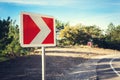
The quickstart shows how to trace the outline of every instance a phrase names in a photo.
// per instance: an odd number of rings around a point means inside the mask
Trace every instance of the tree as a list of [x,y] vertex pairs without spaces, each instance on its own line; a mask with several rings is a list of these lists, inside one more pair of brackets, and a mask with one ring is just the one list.
[[29,49],[30,48],[25,49],[27,48],[23,48],[20,46],[19,39],[19,30],[18,25],[17,25],[14,23],[16,22],[11,19],[10,18],[9,16],[7,20],[2,19],[4,20],[0,20],[0,28],[1,32],[0,33],[1,33],[0,40],[0,54],[4,55],[15,56],[13,57],[21,55],[22,53],[25,54],[26,54],[26,53]]
[[69,26],[65,27],[64,29],[60,31],[60,36],[62,40],[62,42],[67,44],[70,45],[74,45],[78,44],[76,45],[85,44],[86,45],[88,41],[93,41],[93,43],[95,39],[95,43],[96,45],[99,39],[100,41],[102,37],[103,38],[102,30],[98,27],[94,25],[92,26],[85,26],[81,24],[80,25],[72,26],[73,27]]
[[91,38],[89,41],[93,41],[91,42],[96,46],[103,46],[103,44],[100,44],[104,42],[103,39],[104,41],[104,37],[103,32],[100,28],[95,25],[91,26],[89,26],[83,27],[83,30],[92,37]]
[[115,28],[115,26],[112,22],[108,25],[107,34],[111,34],[111,33]]
[[114,33],[113,34],[113,38],[111,39],[116,39],[113,41],[119,44],[120,44],[120,25],[118,25],[115,29]]
[[61,40],[60,41],[59,34],[60,36],[60,31],[64,29],[66,25],[67,26],[70,24],[68,23],[64,23],[56,19],[55,21],[56,33],[57,37],[56,35],[57,45],[59,45]]
[[58,32],[63,29],[64,29],[64,27],[69,25],[69,23],[64,23],[56,19],[55,22],[55,24],[57,31]]
[[11,40],[9,44],[7,45],[6,46],[5,50],[3,51],[5,54],[9,54],[15,56],[19,54],[17,53],[20,53],[21,48],[19,42],[19,30],[17,25],[14,25],[16,24],[11,22],[9,26],[9,34],[8,32],[9,36],[8,34],[8,39]]
[[63,41],[64,39],[63,43],[65,43],[67,45],[75,45],[78,44],[76,45],[82,44],[86,44],[87,42],[91,37],[90,35],[84,32],[84,30],[83,30],[79,27],[65,27],[62,31],[61,29],[60,36]]
[[1,20],[0,18],[0,52],[1,54],[4,49],[5,49],[6,45],[8,45],[10,42],[9,38],[8,40],[9,27],[10,21],[11,23],[10,17],[9,17],[5,20],[6,19]]
[[6,46],[4,51],[2,52],[5,54],[13,56],[13,57],[27,54],[27,52],[32,48],[23,48],[20,46],[19,39],[19,30],[18,25],[15,24],[15,20],[13,23],[12,20],[9,26],[9,34],[8,32],[9,36],[8,34],[8,39],[11,40],[9,44],[7,45]]
[[108,28],[106,32],[106,39],[109,43],[110,42],[112,41],[112,37],[115,29],[115,27],[113,23],[110,23],[108,26]]
[[103,46],[106,48],[116,49],[120,50],[120,34],[119,36],[120,32],[120,25],[116,26],[115,27],[113,23],[110,23],[108,26],[108,28],[105,35],[105,40],[103,41],[107,44]]
[[119,36],[120,32],[120,25],[116,26],[117,27],[113,26],[112,28],[108,26],[108,29],[106,29],[110,31],[109,32],[107,31],[108,32],[107,35],[107,41],[114,43],[120,43],[120,34]]
[[103,34],[102,35],[102,30],[98,27],[95,25],[91,26],[86,26],[82,28],[84,31],[85,32],[90,35],[91,35],[92,38],[100,38]]
[[67,44],[71,45],[69,44],[73,45],[74,43],[75,36],[74,35],[78,32],[74,30],[76,29],[75,28],[67,27],[66,27],[62,30],[61,30],[60,34],[60,38],[65,40],[67,41],[63,43]]

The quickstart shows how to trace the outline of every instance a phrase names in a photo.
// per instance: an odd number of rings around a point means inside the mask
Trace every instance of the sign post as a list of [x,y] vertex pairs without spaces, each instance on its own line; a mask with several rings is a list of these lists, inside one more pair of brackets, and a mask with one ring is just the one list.
[[45,51],[45,47],[42,47],[42,80],[46,80],[46,62]]
[[55,21],[53,16],[52,16],[37,14],[34,13],[22,12],[20,16],[21,20],[19,21],[21,21],[20,25],[21,23],[20,30],[20,43],[22,47],[42,47],[42,80],[46,80],[46,72],[45,74],[46,70],[45,72],[46,68],[46,63],[45,50],[45,46],[55,46],[56,44],[56,40],[55,35],[56,37],[55,26],[54,27]]

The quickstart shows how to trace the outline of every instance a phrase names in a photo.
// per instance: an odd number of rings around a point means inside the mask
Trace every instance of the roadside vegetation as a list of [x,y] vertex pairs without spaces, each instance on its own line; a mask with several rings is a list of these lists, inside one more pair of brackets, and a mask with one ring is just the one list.
[[80,46],[78,45],[85,45],[88,43],[86,42],[91,42],[93,43],[92,47],[97,47],[111,49],[115,49],[120,50],[120,25],[115,26],[113,23],[108,24],[108,28],[106,30],[102,30],[99,26],[94,25],[90,26],[86,26],[82,24],[79,24],[75,26],[70,26],[68,23],[66,24],[59,21],[58,20],[56,24],[59,24],[59,27],[56,27],[59,31],[56,33],[59,34],[58,41],[58,45],[61,46],[72,45],[72,46],[76,45]]
[[18,56],[25,55],[29,52],[27,51],[30,51],[30,48],[23,48],[20,46],[19,39],[19,26],[15,24],[16,21],[11,19],[9,16],[7,19],[0,19],[0,61],[2,61],[6,60],[10,58],[13,58]]
[[[82,24],[77,25],[73,26],[70,26],[69,23],[65,23],[60,21],[56,19],[55,22],[56,22],[55,27],[56,25],[57,41],[57,46],[63,47],[66,46],[76,46],[87,45],[87,42],[91,42],[93,43],[92,47],[98,47],[110,49],[115,49],[120,50],[120,25],[115,26],[113,23],[111,23],[108,25],[108,29],[105,31],[101,29],[98,26],[94,25],[90,26],[86,26]],[[35,48],[23,48],[20,46],[19,39],[19,27],[21,27],[17,25],[15,20],[13,20],[9,17],[6,19],[0,19],[0,61],[3,61],[9,59],[7,58],[12,58],[24,55],[27,55],[30,51],[34,51]]]

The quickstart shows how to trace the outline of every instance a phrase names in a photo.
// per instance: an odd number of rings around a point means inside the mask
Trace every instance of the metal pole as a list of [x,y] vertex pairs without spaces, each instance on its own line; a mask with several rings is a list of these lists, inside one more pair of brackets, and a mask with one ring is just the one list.
[[45,74],[46,70],[46,62],[45,53],[45,49],[46,48],[42,47],[42,80],[46,80],[46,72]]

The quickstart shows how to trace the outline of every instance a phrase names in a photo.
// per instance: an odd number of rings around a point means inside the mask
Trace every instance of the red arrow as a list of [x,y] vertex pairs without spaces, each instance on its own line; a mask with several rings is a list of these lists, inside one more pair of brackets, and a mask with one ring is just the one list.
[[42,18],[47,25],[51,31],[44,41],[41,43],[46,44],[53,44],[54,42],[54,26],[53,28],[54,24],[53,18],[49,18],[43,17]]
[[36,24],[34,22],[29,15],[24,14],[23,17],[23,27],[24,25],[23,30],[23,34],[24,32],[23,36],[23,40],[24,42],[22,43],[26,44],[30,44],[31,42],[40,31],[40,30]]

